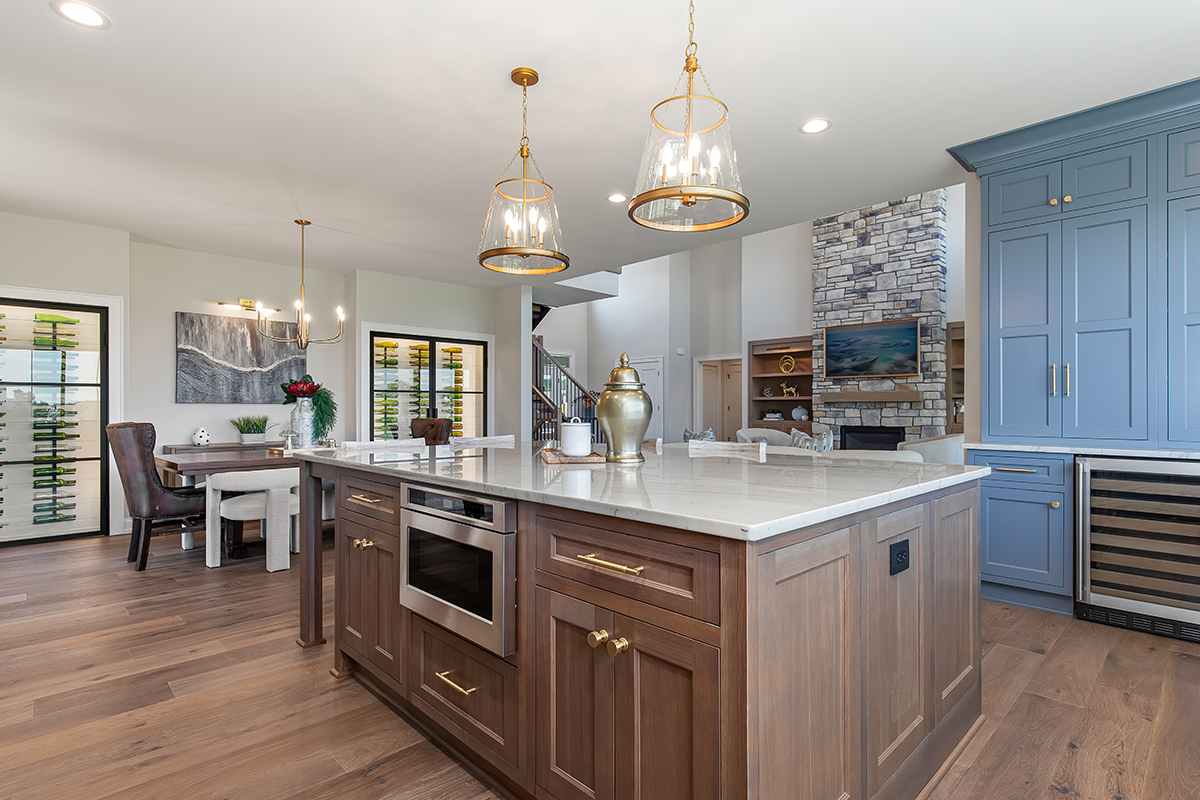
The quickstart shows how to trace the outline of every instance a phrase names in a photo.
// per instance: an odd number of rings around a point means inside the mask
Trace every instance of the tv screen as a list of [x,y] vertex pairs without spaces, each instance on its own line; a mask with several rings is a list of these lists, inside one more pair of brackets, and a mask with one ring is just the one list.
[[824,332],[825,342],[825,378],[841,378],[892,377],[920,375],[919,320],[915,319],[826,328]]

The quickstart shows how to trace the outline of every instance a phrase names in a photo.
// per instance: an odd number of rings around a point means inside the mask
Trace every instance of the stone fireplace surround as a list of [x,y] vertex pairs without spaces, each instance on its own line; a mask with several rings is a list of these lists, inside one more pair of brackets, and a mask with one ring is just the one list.
[[[813,421],[829,426],[838,442],[842,425],[903,427],[906,441],[944,435],[946,414],[946,191],[940,189],[816,220],[813,224],[813,344],[814,350]],[[917,317],[920,321],[921,374],[915,377],[829,380],[823,378],[825,327],[906,319]],[[919,391],[921,400],[913,402],[828,402],[836,391],[885,392],[906,389]]]

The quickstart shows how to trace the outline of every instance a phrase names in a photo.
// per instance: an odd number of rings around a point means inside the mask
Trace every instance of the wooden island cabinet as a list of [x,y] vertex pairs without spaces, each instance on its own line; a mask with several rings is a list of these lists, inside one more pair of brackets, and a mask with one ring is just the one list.
[[[421,474],[387,476],[340,465],[338,483],[353,482],[355,492],[338,490],[335,675],[353,675],[509,796],[547,800],[885,800],[916,798],[980,722],[979,550],[978,474],[902,499],[756,540],[737,539],[524,499],[519,501],[515,577],[516,652],[502,658],[400,604],[396,587],[403,577],[405,523],[386,511]],[[363,505],[354,494],[383,501]]]

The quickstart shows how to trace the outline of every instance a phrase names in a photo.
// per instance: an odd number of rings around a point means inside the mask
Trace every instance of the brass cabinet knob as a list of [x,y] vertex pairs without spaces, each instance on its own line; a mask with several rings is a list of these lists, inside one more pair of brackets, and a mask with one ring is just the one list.
[[365,549],[376,546],[374,542],[370,540],[363,539],[361,542],[361,548]]
[[610,656],[616,656],[630,647],[630,643],[623,637],[618,639],[607,642],[607,650]]
[[1048,203],[1052,206],[1057,206],[1059,202],[1057,198],[1051,198]]
[[1060,507],[1060,503],[1057,501],[1053,501],[1050,505],[1051,509],[1057,509]]
[[1071,203],[1073,199],[1071,195],[1065,195],[1063,199],[1064,204],[1065,203]]
[[355,549],[361,549],[364,540],[357,538],[353,540],[352,545]]
[[587,639],[589,646],[596,649],[600,644],[607,642],[609,638],[609,633],[605,630],[602,629],[598,631],[593,631],[588,634]]

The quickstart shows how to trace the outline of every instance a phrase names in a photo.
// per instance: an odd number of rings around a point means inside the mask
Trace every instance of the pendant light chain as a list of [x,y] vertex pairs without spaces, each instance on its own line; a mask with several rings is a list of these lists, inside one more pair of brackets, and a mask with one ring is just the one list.
[[685,55],[690,56],[695,56],[698,47],[694,40],[694,0],[690,0],[689,5],[689,43],[688,47],[685,51]]
[[522,118],[523,118],[521,145],[526,148],[528,144],[527,125],[527,99],[528,83],[526,79],[522,84],[523,98]]

